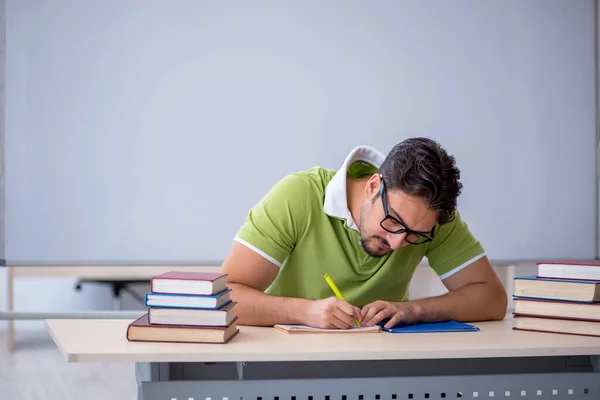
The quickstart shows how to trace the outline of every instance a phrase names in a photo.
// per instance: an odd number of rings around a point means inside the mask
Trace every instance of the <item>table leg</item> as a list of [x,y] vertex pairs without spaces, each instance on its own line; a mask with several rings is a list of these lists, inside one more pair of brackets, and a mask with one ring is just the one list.
[[146,399],[143,393],[142,386],[150,382],[160,382],[158,381],[166,382],[171,380],[171,363],[139,363],[135,363],[135,375],[137,386],[137,400],[144,400]]
[[[8,312],[14,312],[14,267],[8,267],[8,277],[7,300],[7,306]],[[14,322],[11,318],[6,322],[8,323],[7,342],[9,352],[14,352],[15,346],[15,335]]]
[[593,355],[589,357],[591,358],[590,359],[593,369],[596,373],[600,373],[600,355]]

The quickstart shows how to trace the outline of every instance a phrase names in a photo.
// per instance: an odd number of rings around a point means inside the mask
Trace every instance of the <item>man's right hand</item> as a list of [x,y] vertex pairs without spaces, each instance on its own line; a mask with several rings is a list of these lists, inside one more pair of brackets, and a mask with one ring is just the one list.
[[311,301],[308,305],[305,318],[305,324],[309,326],[320,328],[332,328],[347,329],[356,324],[355,319],[360,320],[360,309],[336,297],[331,297],[324,299]]

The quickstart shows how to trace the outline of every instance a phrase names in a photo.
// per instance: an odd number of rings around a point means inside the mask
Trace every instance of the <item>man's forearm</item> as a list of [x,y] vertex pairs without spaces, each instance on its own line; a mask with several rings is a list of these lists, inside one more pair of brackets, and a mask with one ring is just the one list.
[[473,322],[489,320],[499,320],[504,318],[506,313],[507,301],[506,293],[503,288],[493,287],[489,285],[481,283],[473,283],[465,286],[459,289],[440,296],[416,300],[410,303],[415,318],[419,321],[428,322],[446,320],[453,320],[465,322]]
[[232,300],[237,301],[236,310],[239,325],[270,326],[278,323],[285,324],[299,324],[304,323],[304,311],[309,300],[297,298],[278,297],[266,294],[263,292],[241,284],[231,283],[229,285],[232,290],[231,294]]

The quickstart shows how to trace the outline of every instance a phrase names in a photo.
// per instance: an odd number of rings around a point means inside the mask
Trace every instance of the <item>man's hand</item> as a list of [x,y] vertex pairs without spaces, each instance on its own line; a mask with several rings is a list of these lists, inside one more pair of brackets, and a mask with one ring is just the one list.
[[305,320],[306,325],[319,328],[332,328],[347,329],[355,325],[355,318],[360,320],[360,309],[336,297],[328,297],[330,298],[312,301],[307,305]]
[[384,320],[389,318],[389,321],[385,324],[385,328],[390,328],[400,323],[412,323],[416,321],[416,313],[412,303],[408,302],[391,302],[378,300],[364,306],[361,311],[361,325],[366,326],[372,326]]

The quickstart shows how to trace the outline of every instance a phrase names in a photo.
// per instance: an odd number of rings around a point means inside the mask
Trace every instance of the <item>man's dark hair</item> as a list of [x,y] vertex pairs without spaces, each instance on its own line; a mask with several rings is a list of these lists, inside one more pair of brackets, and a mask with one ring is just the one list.
[[383,176],[387,190],[398,190],[406,194],[421,197],[428,203],[430,208],[439,213],[438,223],[443,224],[449,222],[454,219],[458,197],[461,193],[460,172],[455,163],[455,158],[447,153],[436,141],[426,138],[419,137],[407,139],[394,146],[379,169],[379,173]]

